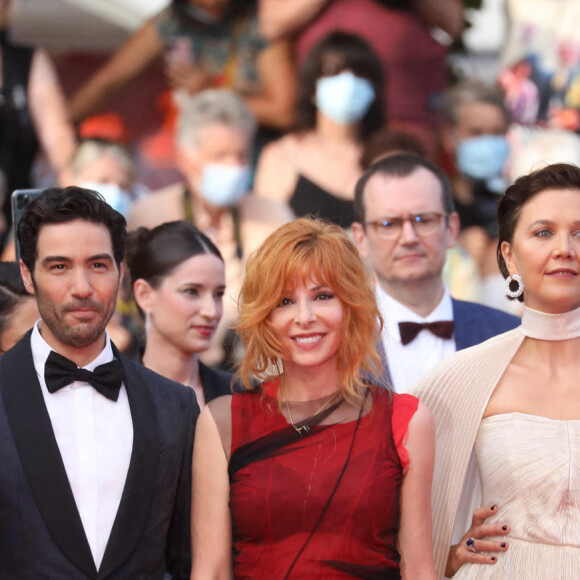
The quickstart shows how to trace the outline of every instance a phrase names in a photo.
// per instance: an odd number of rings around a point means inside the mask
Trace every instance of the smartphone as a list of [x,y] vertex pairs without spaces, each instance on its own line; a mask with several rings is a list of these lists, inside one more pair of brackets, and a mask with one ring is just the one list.
[[27,205],[44,191],[44,189],[25,189],[21,190],[14,190],[11,196],[11,202],[13,230],[13,235],[15,246],[16,261],[20,260],[20,247],[16,233],[18,224],[24,212]]

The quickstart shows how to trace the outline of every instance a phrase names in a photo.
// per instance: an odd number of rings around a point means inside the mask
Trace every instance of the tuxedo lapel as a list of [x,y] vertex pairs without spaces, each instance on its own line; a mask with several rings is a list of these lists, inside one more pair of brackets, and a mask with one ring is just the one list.
[[28,479],[35,501],[47,527],[59,548],[76,566],[90,578],[96,578],[96,568],[68,479],[34,367],[30,345],[30,331],[17,345],[3,356],[0,363],[0,387],[8,419],[22,465]]
[[152,395],[144,377],[139,372],[139,366],[131,362],[114,348],[115,357],[122,361],[124,372],[124,383],[127,391],[133,424],[133,448],[127,477],[119,507],[99,571],[99,578],[104,578],[124,562],[132,553],[143,531],[150,513],[150,508],[153,502],[159,464],[160,438],[157,415]]

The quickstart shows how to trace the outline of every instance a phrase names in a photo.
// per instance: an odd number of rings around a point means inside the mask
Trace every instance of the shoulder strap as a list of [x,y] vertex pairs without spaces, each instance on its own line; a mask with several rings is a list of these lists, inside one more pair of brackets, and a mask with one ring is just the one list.
[[[231,482],[236,472],[249,464],[285,453],[286,448],[320,431],[313,431],[311,427],[316,427],[342,404],[342,399],[324,411],[295,424],[295,426],[289,425],[281,429],[238,447],[232,454],[228,466],[228,475]],[[324,425],[320,429],[326,429],[333,425]],[[299,432],[300,427],[307,427],[309,428]]]

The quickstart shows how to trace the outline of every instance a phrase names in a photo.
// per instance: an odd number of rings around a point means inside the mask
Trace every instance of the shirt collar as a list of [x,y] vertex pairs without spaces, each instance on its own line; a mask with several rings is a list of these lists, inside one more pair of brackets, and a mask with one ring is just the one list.
[[[38,320],[34,325],[31,337],[31,348],[34,365],[38,376],[43,378],[46,361],[52,349],[44,339],[39,330],[39,325],[42,324],[42,320]],[[106,338],[105,346],[96,358],[82,368],[92,371],[99,365],[112,361],[114,358],[111,342],[108,332],[105,330]],[[45,384],[43,379],[40,384]]]
[[395,299],[387,293],[377,283],[376,292],[378,305],[383,317],[388,336],[395,337],[400,341],[400,335],[398,323],[405,321],[423,323],[444,320],[453,320],[453,307],[452,300],[447,287],[444,287],[444,292],[440,301],[433,311],[426,317],[422,317]]

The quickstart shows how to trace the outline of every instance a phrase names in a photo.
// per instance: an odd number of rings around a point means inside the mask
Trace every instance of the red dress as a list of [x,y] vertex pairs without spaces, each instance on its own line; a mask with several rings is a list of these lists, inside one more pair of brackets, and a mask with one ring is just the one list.
[[312,427],[310,432],[301,437],[278,411],[276,403],[265,384],[264,394],[235,394],[232,400],[232,453],[230,461],[230,503],[233,526],[235,579],[338,579],[349,578],[374,579],[400,579],[399,556],[396,548],[399,510],[399,491],[407,459],[403,444],[409,422],[417,408],[418,400],[410,395],[394,395],[377,387],[371,388],[372,410],[358,420]]

